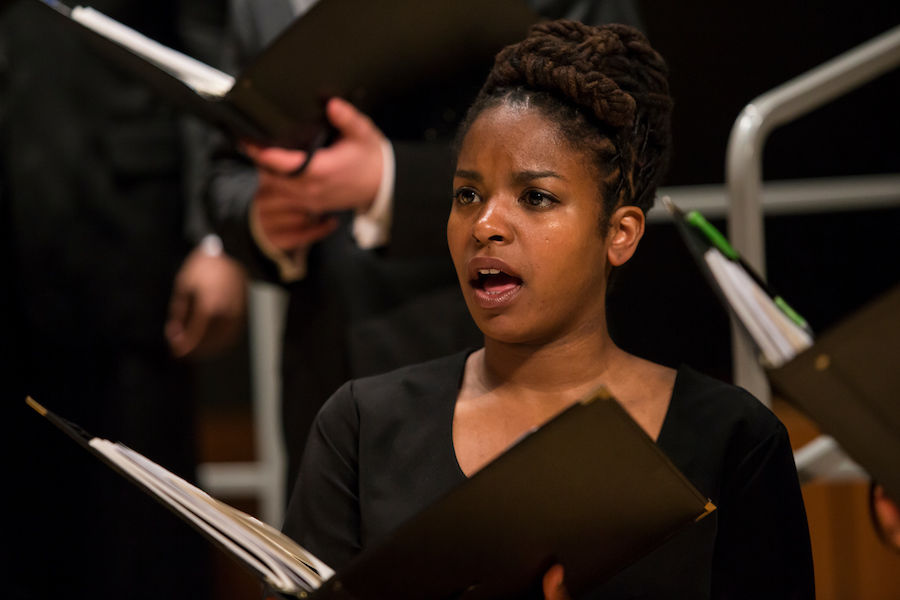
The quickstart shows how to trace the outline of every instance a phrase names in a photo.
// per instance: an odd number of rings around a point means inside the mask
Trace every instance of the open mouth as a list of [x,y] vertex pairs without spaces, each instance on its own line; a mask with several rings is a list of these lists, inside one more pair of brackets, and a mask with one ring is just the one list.
[[508,274],[499,269],[493,268],[483,268],[477,270],[477,278],[472,283],[473,287],[477,290],[490,295],[499,295],[517,288],[522,285],[522,279]]
[[473,293],[471,297],[475,304],[483,309],[492,311],[506,308],[514,302],[524,287],[524,281],[518,274],[514,267],[508,264],[499,257],[475,256],[468,263],[468,270],[469,282]]

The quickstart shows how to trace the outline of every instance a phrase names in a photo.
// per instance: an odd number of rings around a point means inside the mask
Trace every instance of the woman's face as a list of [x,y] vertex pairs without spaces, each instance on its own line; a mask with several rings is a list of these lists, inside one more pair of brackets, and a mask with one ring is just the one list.
[[504,104],[481,112],[463,139],[453,183],[453,204],[448,223],[448,244],[466,302],[479,328],[487,337],[510,343],[545,343],[574,334],[606,329],[604,303],[607,275],[607,237],[599,228],[602,206],[599,185],[587,154],[573,150],[554,124],[536,110]]

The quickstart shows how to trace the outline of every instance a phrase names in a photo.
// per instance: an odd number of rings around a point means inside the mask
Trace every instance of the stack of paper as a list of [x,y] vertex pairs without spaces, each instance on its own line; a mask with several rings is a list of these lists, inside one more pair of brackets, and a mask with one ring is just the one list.
[[813,344],[812,333],[806,321],[779,296],[771,291],[765,283],[740,257],[724,237],[697,212],[683,213],[667,196],[661,200],[675,218],[676,225],[695,258],[707,267],[706,275],[712,280],[713,288],[723,297],[725,304],[734,314],[760,351],[762,364],[769,367],[777,367],[786,363]]

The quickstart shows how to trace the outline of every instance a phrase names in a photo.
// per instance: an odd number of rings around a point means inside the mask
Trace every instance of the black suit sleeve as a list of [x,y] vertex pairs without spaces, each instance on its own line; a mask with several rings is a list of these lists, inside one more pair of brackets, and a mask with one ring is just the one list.
[[448,256],[446,236],[446,226],[451,204],[451,189],[454,164],[450,143],[445,141],[425,142],[392,141],[396,165],[391,242],[386,250],[389,257],[426,256],[444,258]]
[[277,265],[261,251],[251,234],[249,223],[249,211],[258,183],[255,167],[245,158],[237,153],[232,142],[220,133],[214,131],[209,140],[210,152],[203,195],[204,204],[209,221],[217,234],[221,237],[226,251],[245,265],[252,277],[276,282],[280,280]]

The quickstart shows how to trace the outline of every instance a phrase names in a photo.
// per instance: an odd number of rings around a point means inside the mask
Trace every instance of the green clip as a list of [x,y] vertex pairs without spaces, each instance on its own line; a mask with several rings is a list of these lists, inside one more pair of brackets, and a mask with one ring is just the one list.
[[780,296],[775,296],[773,299],[774,302],[790,320],[802,328],[808,329],[807,321],[798,313]]
[[699,229],[715,247],[723,253],[728,258],[732,260],[739,260],[739,253],[731,246],[727,239],[696,210],[692,210],[685,215],[685,220],[691,225]]

